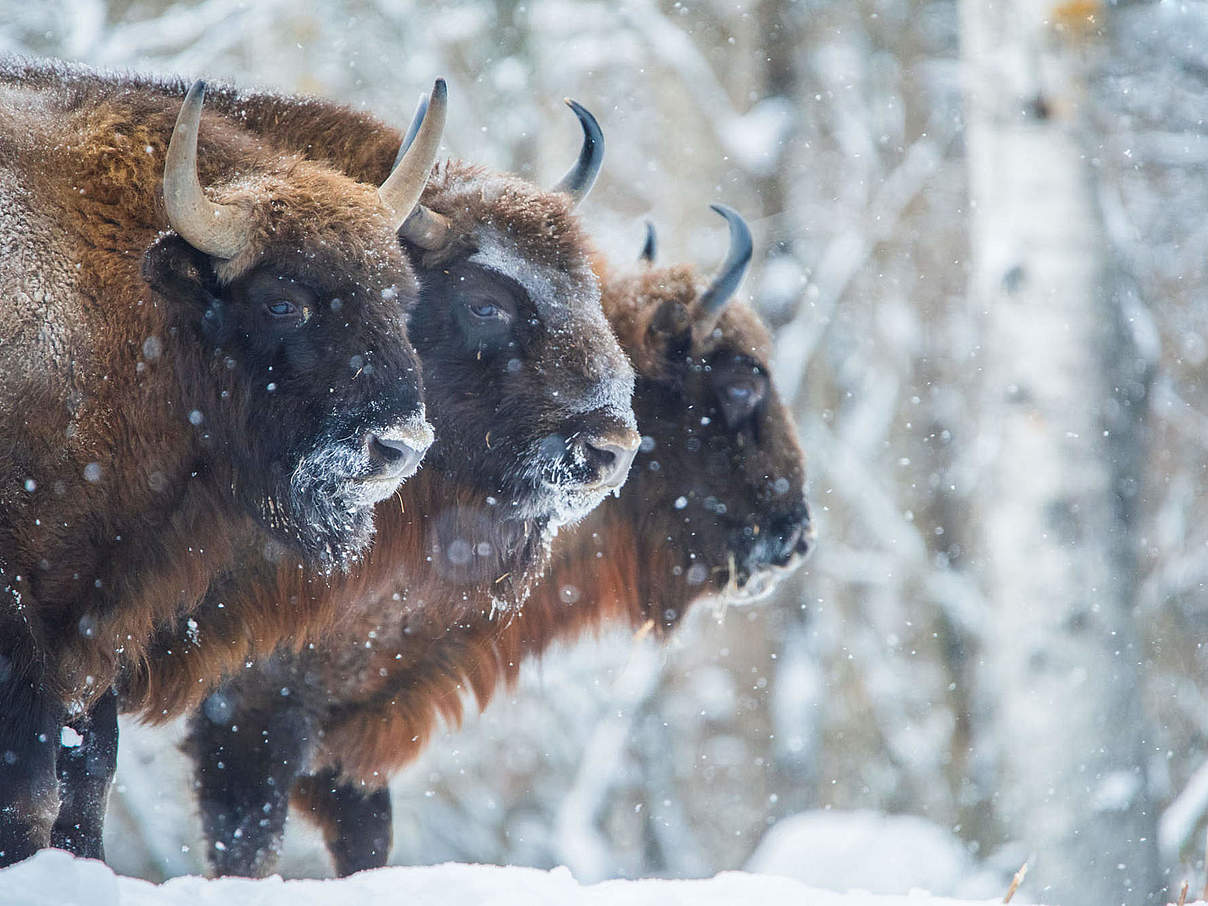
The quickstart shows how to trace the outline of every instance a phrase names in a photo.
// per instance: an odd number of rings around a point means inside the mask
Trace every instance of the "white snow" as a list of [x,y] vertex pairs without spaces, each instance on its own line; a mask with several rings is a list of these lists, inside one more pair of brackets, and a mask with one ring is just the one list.
[[76,858],[58,850],[46,850],[19,865],[0,871],[0,901],[9,906],[263,906],[333,906],[405,902],[410,906],[635,906],[731,906],[756,903],[766,906],[953,906],[1001,901],[963,901],[935,898],[918,891],[899,896],[883,896],[862,892],[842,894],[812,889],[792,879],[728,872],[707,880],[665,880],[611,881],[589,886],[580,885],[565,867],[547,871],[528,868],[456,864],[410,868],[386,868],[339,880],[284,880],[275,876],[266,880],[175,878],[161,885],[115,875],[104,863]]
[[996,891],[1003,892],[995,875],[979,873],[964,844],[951,832],[923,818],[910,815],[886,815],[868,810],[813,810],[783,819],[768,831],[745,866],[750,872],[791,877],[809,885],[839,889],[862,889],[884,894],[922,888],[943,895],[993,895]]

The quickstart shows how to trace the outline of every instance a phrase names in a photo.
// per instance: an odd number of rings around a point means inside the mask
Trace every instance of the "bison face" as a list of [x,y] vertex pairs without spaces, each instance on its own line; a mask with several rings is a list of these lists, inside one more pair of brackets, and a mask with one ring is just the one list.
[[[620,505],[637,538],[651,547],[646,558],[658,567],[647,599],[662,611],[649,614],[667,628],[676,623],[692,600],[719,592],[731,600],[753,599],[767,592],[809,549],[813,536],[804,495],[804,462],[793,425],[768,378],[769,339],[756,314],[740,303],[707,306],[710,291],[701,292],[691,269],[667,267],[610,284],[605,307],[639,373],[634,403],[644,437]],[[712,286],[734,287],[726,267]]]
[[462,484],[481,490],[497,519],[560,524],[580,518],[624,481],[639,441],[630,404],[633,372],[600,309],[598,284],[583,255],[558,267],[521,251],[502,231],[481,225],[474,230],[473,250],[435,267],[421,267],[422,296],[410,323],[411,335],[425,364],[429,406],[438,439],[430,455],[432,465]]
[[[286,156],[268,157],[211,196],[203,190],[197,158],[206,84],[198,80],[187,91],[168,142],[163,169],[163,206],[172,231],[147,250],[143,274],[159,293],[173,332],[196,331],[200,344],[184,343],[184,356],[202,355],[196,367],[179,370],[188,417],[211,456],[203,465],[277,536],[296,545],[319,565],[345,564],[367,544],[373,528],[373,507],[415,471],[433,436],[423,414],[418,361],[405,333],[404,317],[417,292],[414,274],[398,246],[395,234],[415,211],[438,148],[447,105],[446,85],[438,78],[428,99],[431,112],[381,187],[358,184],[326,166]],[[191,381],[209,371],[214,380]]]
[[348,257],[325,243],[268,243],[257,261],[229,283],[219,279],[212,259],[173,234],[162,238],[146,255],[144,274],[160,295],[182,309],[182,318],[200,341],[205,367],[216,377],[217,399],[195,392],[190,417],[218,468],[228,468],[238,497],[276,537],[299,548],[312,561],[325,565],[345,563],[367,543],[372,531],[373,504],[390,495],[417,467],[433,436],[424,418],[418,361],[405,333],[405,310],[416,294],[413,276],[387,230],[371,256]]

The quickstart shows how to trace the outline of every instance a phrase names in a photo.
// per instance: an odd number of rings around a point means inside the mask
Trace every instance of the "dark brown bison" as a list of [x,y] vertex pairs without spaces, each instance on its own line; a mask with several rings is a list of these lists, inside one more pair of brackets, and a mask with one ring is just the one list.
[[[204,84],[164,83],[158,91],[141,90],[133,79],[19,62],[0,63],[0,598],[0,863],[11,863],[48,844],[59,803],[55,775],[61,728],[99,701],[98,723],[116,732],[109,689],[120,659],[138,661],[154,625],[190,608],[249,538],[293,552],[322,570],[341,565],[364,547],[372,531],[373,507],[414,470],[432,435],[423,415],[418,363],[405,331],[405,314],[418,293],[415,276],[394,235],[419,198],[439,141],[440,115],[415,146],[415,153],[379,188],[267,146],[231,119],[202,113]],[[433,105],[444,112],[443,87]]]
[[[603,150],[602,136],[592,115],[576,106],[585,137],[579,161],[553,191],[543,191],[521,180],[458,162],[441,163],[432,175],[420,208],[404,228],[402,245],[413,261],[423,288],[410,318],[410,336],[424,363],[428,412],[438,436],[419,474],[377,509],[377,536],[364,561],[340,576],[300,568],[295,558],[268,559],[253,549],[209,594],[200,609],[161,633],[146,659],[131,664],[124,685],[127,707],[151,719],[164,719],[192,706],[221,678],[278,640],[297,640],[303,628],[291,614],[305,609],[309,628],[320,624],[316,613],[338,616],[371,600],[377,613],[403,611],[413,594],[440,598],[452,620],[515,611],[543,564],[554,527],[581,517],[623,480],[639,442],[630,402],[634,376],[601,311],[598,282],[591,267],[592,250],[572,210],[591,185]],[[273,744],[291,735],[299,749],[286,766],[261,762],[265,749],[250,728],[233,742],[247,742],[247,772],[211,775],[214,782],[249,778],[258,784],[280,769],[293,772],[315,740],[307,722],[311,703],[300,686],[293,707],[274,717]],[[217,812],[205,814],[215,837],[231,844],[213,852],[219,871],[237,871],[284,819],[284,812],[225,829]],[[73,780],[79,811],[60,818],[82,837],[98,835],[107,777],[103,772]],[[221,719],[222,699],[212,699],[205,710]],[[406,235],[417,224],[424,226],[421,239]],[[219,723],[214,730],[230,733],[230,723]],[[388,173],[394,150],[381,163]],[[287,794],[288,780],[275,787]]]
[[[352,603],[338,629],[299,653],[282,654],[235,677],[207,700],[192,721],[187,749],[196,760],[199,796],[213,866],[220,872],[255,875],[272,869],[291,783],[297,805],[323,828],[338,874],[384,865],[391,844],[388,778],[420,753],[438,719],[460,720],[467,690],[484,706],[501,682],[513,682],[523,661],[610,619],[671,630],[692,603],[703,596],[749,597],[765,591],[806,552],[811,534],[803,489],[804,463],[789,416],[768,381],[769,337],[749,307],[729,302],[752,254],[750,238],[742,219],[720,207],[732,227],[731,255],[708,286],[686,267],[654,270],[605,283],[604,309],[638,372],[634,405],[644,437],[641,451],[619,499],[608,499],[581,523],[556,537],[551,567],[520,607],[490,606],[494,584],[510,581],[506,571],[470,584],[440,565],[457,537],[431,544],[432,569],[407,573],[397,585]],[[399,528],[421,537],[425,520],[399,518]],[[468,555],[482,539],[495,543],[490,532],[466,538]]]

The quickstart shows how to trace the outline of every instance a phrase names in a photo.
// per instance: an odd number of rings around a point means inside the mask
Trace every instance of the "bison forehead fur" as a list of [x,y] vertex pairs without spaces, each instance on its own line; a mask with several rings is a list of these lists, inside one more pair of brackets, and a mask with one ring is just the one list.
[[[634,405],[646,439],[620,506],[641,535],[669,540],[658,557],[664,574],[651,569],[643,612],[658,624],[672,626],[695,598],[720,593],[734,601],[766,594],[787,566],[797,563],[812,539],[804,488],[805,464],[793,421],[769,379],[770,337],[756,314],[742,302],[730,302],[712,332],[702,338],[692,328],[699,316],[700,279],[687,268],[664,268],[610,282],[605,304],[623,346],[633,357],[641,379]],[[725,395],[733,377],[755,376],[761,381],[762,399],[738,420],[727,411]]]
[[[607,489],[582,490],[576,478],[591,470],[575,438],[634,429],[632,369],[601,310],[599,284],[591,266],[592,249],[565,196],[540,190],[526,182],[456,161],[438,165],[422,200],[451,221],[450,242],[436,253],[411,249],[426,289],[411,322],[415,341],[430,377],[431,413],[439,435],[429,461],[452,481],[474,485],[503,502],[496,517],[563,523],[580,518],[602,499]],[[496,346],[482,344],[469,355],[459,341],[473,339],[458,329],[457,309],[465,304],[466,281],[477,280],[486,298],[507,296],[515,306],[512,329]]]

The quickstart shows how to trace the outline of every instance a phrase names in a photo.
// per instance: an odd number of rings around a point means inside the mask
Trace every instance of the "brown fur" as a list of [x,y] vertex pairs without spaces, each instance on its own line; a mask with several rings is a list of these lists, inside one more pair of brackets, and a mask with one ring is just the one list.
[[[669,631],[697,598],[738,593],[779,570],[768,561],[752,561],[737,526],[767,534],[789,517],[796,531],[807,517],[802,497],[803,463],[787,413],[771,391],[751,421],[734,430],[723,425],[716,387],[709,381],[737,356],[758,364],[766,362],[767,336],[749,308],[733,303],[710,336],[696,338],[698,284],[688,270],[668,269],[610,283],[605,303],[626,349],[643,366],[634,402],[653,447],[638,459],[621,499],[608,499],[579,525],[558,534],[550,573],[530,593],[509,588],[514,576],[504,559],[459,574],[442,556],[450,537],[489,538],[490,525],[479,524],[473,498],[437,472],[403,487],[407,513],[381,514],[382,528],[367,567],[381,580],[334,588],[342,612],[335,630],[235,675],[195,714],[187,748],[199,763],[207,834],[227,847],[211,853],[219,872],[260,873],[270,870],[285,817],[278,794],[283,778],[266,787],[260,774],[286,757],[311,773],[299,779],[297,805],[322,825],[341,871],[385,861],[382,789],[391,775],[420,753],[439,721],[459,722],[469,693],[483,707],[500,686],[514,681],[524,660],[613,620]],[[493,606],[493,593],[501,586],[522,598],[523,606]],[[274,803],[267,829],[257,808],[265,795]],[[444,505],[461,527],[441,533]],[[542,562],[522,550],[511,565]],[[354,815],[374,816],[360,834]],[[291,747],[300,734],[307,742],[301,753]],[[280,724],[304,728],[280,735]]]
[[[188,335],[139,276],[142,253],[167,226],[160,191],[164,154],[180,102],[131,91],[125,82],[77,73],[65,86],[51,69],[15,63],[0,74],[0,164],[21,175],[29,209],[16,213],[33,222],[30,243],[41,254],[22,277],[10,269],[5,286],[6,377],[0,379],[9,427],[21,424],[12,451],[2,460],[7,480],[2,503],[11,515],[3,550],[27,552],[3,565],[9,581],[25,602],[36,601],[44,642],[61,649],[71,672],[49,678],[60,696],[100,694],[112,675],[118,651],[134,657],[157,619],[200,597],[213,573],[232,558],[231,543],[251,531],[251,521],[232,509],[228,488],[237,481],[199,443],[177,384],[181,373],[214,380]],[[327,250],[311,266],[317,271],[347,260],[351,269],[377,271],[384,251],[405,293],[415,293],[414,277],[388,238],[389,225],[373,186],[358,185],[320,165],[265,148],[235,125],[206,112],[199,151],[202,182],[220,187],[216,199],[240,204],[256,221],[256,238],[241,256],[218,265],[220,278],[229,284],[251,268],[269,242],[303,245],[322,235]],[[96,624],[91,634],[74,631],[84,613],[72,607],[89,586],[111,590],[104,597],[128,603],[87,615]],[[189,389],[208,412],[219,412],[219,381]],[[103,481],[84,481],[85,466],[102,462]],[[189,473],[204,460],[213,480],[190,481]],[[29,375],[30,361],[45,356],[47,378]],[[156,336],[163,350],[153,358],[143,355],[146,338]],[[20,490],[26,476],[38,482],[34,493]],[[384,239],[376,249],[361,238],[374,233]]]
[[[731,590],[744,580],[730,575],[728,540],[723,531],[706,550],[690,539],[659,540],[683,534],[683,521],[672,504],[681,491],[653,478],[652,460],[666,458],[665,475],[678,475],[699,465],[697,452],[676,450],[677,442],[691,435],[710,396],[700,383],[705,363],[717,356],[740,354],[766,367],[769,341],[757,318],[744,306],[732,305],[715,332],[702,340],[691,337],[700,282],[690,269],[671,268],[611,282],[605,301],[610,320],[639,371],[649,407],[642,420],[657,441],[655,455],[640,458],[621,500],[609,500],[573,530],[562,529],[551,574],[529,595],[532,578],[544,562],[543,552],[511,536],[496,538],[497,520],[478,521],[482,494],[462,486],[454,475],[427,469],[402,489],[398,500],[379,504],[377,541],[361,569],[330,584],[307,577],[292,566],[267,567],[251,584],[254,602],[223,611],[212,609],[220,594],[197,616],[203,647],[195,652],[180,635],[165,634],[150,674],[132,678],[130,700],[148,716],[170,716],[203,697],[223,663],[204,657],[225,645],[225,664],[239,664],[268,638],[286,643],[279,656],[237,675],[222,695],[232,694],[240,727],[259,727],[280,705],[282,687],[318,721],[320,742],[310,767],[373,788],[419,753],[438,720],[460,721],[467,691],[483,706],[501,684],[513,682],[523,660],[611,620],[670,629],[695,599]],[[565,203],[515,192],[467,164],[438,166],[423,201],[453,219],[456,240],[446,252],[421,257],[429,267],[458,252],[485,222],[516,238],[526,253],[555,266],[578,266],[585,243],[576,225],[566,223]],[[370,179],[382,178],[396,149],[397,133],[340,109],[245,95],[229,100],[235,110],[277,142]],[[772,392],[759,417],[759,444],[734,453],[721,490],[741,492],[735,509],[753,525],[774,509],[800,504],[804,469],[788,417]],[[441,559],[449,538],[432,539],[447,512],[477,540],[490,537],[495,556],[464,575]],[[309,596],[308,609],[330,614],[339,624],[303,646],[285,617],[297,596]],[[336,134],[332,119],[366,129],[363,142],[331,146],[325,137]],[[321,818],[322,783],[303,779],[297,791]],[[709,565],[704,578],[690,579],[691,554]],[[785,479],[782,506],[766,488],[777,478]],[[249,590],[246,574],[232,576],[231,593]],[[579,600],[568,604],[560,595],[566,586],[579,589]]]
[[[741,593],[732,571],[733,536],[717,530],[720,517],[701,525],[691,506],[676,507],[676,495],[710,492],[727,501],[741,523],[771,528],[785,511],[795,519],[809,519],[802,501],[803,463],[788,414],[772,393],[752,423],[735,432],[759,443],[741,445],[723,472],[713,472],[702,490],[677,477],[706,467],[688,443],[705,413],[720,417],[712,393],[699,380],[735,354],[766,364],[769,346],[766,332],[749,308],[734,302],[711,335],[680,347],[676,335],[691,338],[698,287],[691,271],[677,267],[606,283],[605,306],[625,348],[640,366],[635,406],[654,448],[638,460],[620,499],[609,499],[575,528],[563,531],[555,541],[550,569],[519,610],[503,613],[465,607],[456,587],[434,572],[406,570],[396,595],[379,594],[354,603],[337,633],[292,656],[275,658],[237,677],[227,689],[236,707],[231,720],[256,737],[281,707],[280,689],[289,688],[291,701],[304,700],[318,741],[293,789],[293,806],[321,828],[340,874],[384,864],[389,850],[389,800],[381,792],[392,774],[420,754],[439,722],[459,724],[469,697],[484,708],[499,688],[514,683],[525,660],[540,656],[552,645],[616,623],[668,633],[693,603],[706,596]],[[196,748],[211,724],[199,716],[190,744],[195,758],[213,754]],[[272,854],[260,850],[253,870],[271,868]],[[697,561],[709,566],[702,579],[689,571]],[[782,477],[789,487],[767,492]],[[780,572],[779,566],[763,565],[763,574]],[[248,862],[235,862],[235,871],[248,870]],[[478,586],[469,600],[482,600]]]
[[[361,600],[341,593],[346,610],[337,630],[289,656],[282,655],[234,678],[230,688],[237,703],[234,724],[257,726],[280,705],[282,687],[317,713],[319,744],[308,765],[363,788],[378,788],[422,750],[439,721],[460,722],[468,693],[483,707],[502,684],[513,683],[524,660],[540,655],[558,640],[571,640],[614,620],[637,627],[651,619],[660,632],[669,630],[696,599],[733,592],[724,533],[712,547],[699,547],[693,538],[706,532],[687,525],[673,503],[682,488],[661,478],[699,467],[699,454],[676,445],[691,433],[686,423],[711,407],[707,397],[683,385],[682,367],[666,356],[667,337],[655,321],[667,304],[681,308],[690,331],[697,286],[689,270],[671,269],[613,283],[604,299],[624,345],[636,361],[645,363],[635,401],[657,453],[640,457],[621,498],[607,500],[581,524],[558,535],[551,569],[518,610],[490,609],[491,582],[459,586],[422,559],[394,560],[428,549],[421,539],[433,508],[407,520],[404,534],[420,533],[386,553],[383,542],[404,526],[384,519],[373,561],[383,573],[397,576],[398,585],[373,589]],[[800,503],[804,468],[788,415],[773,395],[759,416],[760,445],[748,448],[714,490],[768,525],[775,513]],[[736,352],[766,362],[767,335],[750,309],[735,302],[724,315],[715,334],[691,350],[690,360],[698,363]],[[707,579],[693,583],[688,575],[691,553],[708,560]],[[782,476],[790,485],[776,504],[762,494],[764,486]],[[319,795],[308,781],[300,789],[307,806]],[[649,468],[656,454],[663,460],[659,472]],[[655,419],[659,408],[679,414]],[[323,822],[326,813],[316,806],[312,814]]]
[[[389,604],[366,600],[357,607],[358,620],[302,656],[334,698],[324,729],[318,764],[338,768],[353,783],[380,785],[423,750],[438,721],[460,722],[467,693],[483,708],[500,686],[514,682],[524,661],[540,655],[556,642],[569,641],[609,623],[620,622],[638,628],[650,619],[661,633],[670,629],[698,598],[726,592],[731,577],[721,550],[710,551],[709,580],[692,585],[686,577],[688,542],[674,502],[681,488],[654,475],[681,475],[700,466],[697,455],[673,449],[684,436],[684,421],[645,421],[639,424],[656,442],[654,454],[638,457],[620,499],[607,499],[579,525],[558,535],[549,571],[533,589],[518,612],[501,616],[447,611],[448,604],[434,603],[429,590],[416,595],[412,582],[401,593],[408,612],[405,633],[383,631],[381,619]],[[666,360],[660,332],[651,322],[665,304],[680,305],[690,315],[698,283],[689,269],[673,267],[605,285],[605,310],[640,373],[635,405],[641,420],[647,401],[665,405],[667,395],[684,410],[692,403],[694,416],[707,408],[708,399],[674,398],[675,363]],[[735,486],[756,486],[767,476],[788,478],[791,488],[783,498],[800,501],[804,476],[802,458],[787,411],[773,396],[763,413],[764,441],[728,480]],[[734,350],[766,364],[770,345],[765,329],[747,306],[732,302],[713,337],[691,351],[702,358]],[[372,648],[363,647],[370,628],[376,630]],[[658,474],[648,469],[654,457],[663,460]]]
[[[4,506],[14,508],[13,535],[6,548],[28,551],[33,564],[45,558],[53,567],[34,572],[27,566],[19,587],[25,600],[35,599],[45,630],[41,643],[55,648],[72,673],[53,676],[52,684],[61,696],[83,693],[84,677],[93,676],[92,693],[104,690],[126,635],[140,641],[150,634],[154,604],[174,605],[179,595],[198,597],[215,566],[228,556],[223,532],[205,532],[213,547],[189,551],[198,528],[213,526],[215,518],[231,519],[230,508],[214,490],[184,485],[158,494],[148,484],[151,470],[180,475],[195,455],[183,413],[172,411],[177,395],[164,368],[150,366],[141,375],[134,367],[146,336],[164,337],[166,361],[192,358],[149,298],[138,272],[142,252],[166,224],[157,200],[164,151],[175,117],[169,110],[142,117],[136,111],[87,107],[77,111],[62,131],[78,136],[68,148],[56,151],[36,166],[23,155],[12,163],[28,163],[30,198],[38,198],[58,234],[47,257],[80,264],[87,295],[80,306],[78,327],[43,308],[64,354],[51,359],[67,370],[63,389],[46,387],[38,400],[22,399],[21,388],[4,387],[10,410],[6,424],[21,410],[39,410],[41,419],[26,423],[29,447],[56,452],[72,423],[76,441],[54,457],[59,463],[38,475],[43,503],[10,490]],[[83,469],[110,450],[130,449],[150,427],[165,432],[157,462],[144,456],[126,464],[135,474],[115,476],[121,498],[83,481]],[[93,582],[130,587],[122,597],[148,603],[103,614],[93,638],[69,630],[84,614],[63,608]],[[140,561],[167,548],[157,572],[138,569],[108,547],[115,544],[107,525],[125,526],[142,521],[155,536],[150,549],[131,550]],[[74,558],[56,570],[48,553],[74,547],[90,558],[83,566]],[[18,462],[6,461],[7,487],[17,488],[22,479]],[[33,144],[54,146],[47,131]],[[55,173],[74,174],[67,181],[53,179]],[[149,144],[154,154],[131,153]],[[56,296],[75,288],[54,286]],[[120,311],[142,316],[114,317]],[[21,128],[10,120],[5,130]]]
[[[517,605],[527,594],[527,585],[543,561],[542,538],[517,526],[504,536],[493,524],[470,518],[482,507],[478,492],[452,487],[436,471],[425,468],[377,508],[377,538],[368,553],[354,569],[334,575],[308,569],[294,558],[275,563],[263,558],[218,580],[201,606],[188,616],[197,632],[173,624],[158,635],[151,657],[128,670],[123,682],[123,707],[152,722],[170,719],[195,707],[221,677],[264,653],[267,639],[275,640],[294,653],[303,653],[308,644],[332,637],[337,624],[341,633],[363,637],[372,632],[412,633],[418,625],[408,621],[407,601],[451,601],[443,608],[451,621],[466,619],[468,612],[491,608],[490,595]],[[470,579],[489,571],[491,582],[466,585],[468,596],[449,595],[450,585],[457,589],[456,565],[448,562],[440,536],[490,531],[497,559],[475,564]],[[364,663],[358,655],[343,665],[356,673],[346,676],[348,687],[357,689],[373,684],[378,663]],[[296,613],[306,613],[305,624],[296,620]],[[343,668],[333,664],[334,675]]]
[[[284,512],[266,474],[291,474],[293,457],[316,437],[360,424],[362,390],[380,412],[414,414],[419,401],[418,365],[399,316],[418,288],[375,190],[319,164],[273,149],[228,120],[206,111],[201,127],[200,176],[216,200],[241,207],[252,226],[250,241],[232,261],[209,259],[169,231],[161,190],[165,154],[184,92],[180,83],[140,92],[132,80],[9,60],[0,64],[0,570],[0,664],[13,680],[0,695],[0,722],[24,740],[26,716],[53,731],[56,709],[87,707],[110,686],[121,659],[138,661],[154,626],[190,608],[239,549],[268,532],[287,545],[296,539],[275,521]],[[348,303],[356,325],[341,336],[375,360],[377,377],[350,390],[341,387],[310,414],[305,389],[291,384],[267,402],[261,373],[247,386],[254,353],[233,327],[246,313],[224,294],[241,292],[245,276],[285,262],[291,277],[329,287],[346,278],[365,289]],[[23,792],[10,788],[4,801],[32,820],[29,841],[0,840],[0,861],[42,841],[46,808],[20,808]],[[331,363],[315,361],[315,383],[326,380]],[[34,799],[52,801],[30,773]],[[393,287],[395,298],[387,303],[378,292]]]
[[[428,268],[440,269],[487,239],[504,237],[515,257],[552,275],[569,302],[584,309],[572,317],[561,312],[563,335],[555,343],[538,337],[522,354],[537,390],[483,416],[475,400],[440,399],[441,392],[464,389],[467,380],[458,372],[446,377],[442,359],[425,357],[430,414],[439,435],[421,473],[378,507],[376,543],[361,564],[345,576],[331,577],[305,569],[294,559],[268,560],[252,549],[192,616],[195,634],[182,622],[163,625],[148,659],[132,664],[123,680],[123,706],[150,721],[167,720],[195,707],[220,679],[278,644],[295,649],[308,637],[316,637],[353,601],[370,600],[401,587],[405,575],[411,592],[433,600],[448,590],[449,570],[441,572],[439,557],[429,563],[432,525],[473,518],[473,530],[489,535],[498,561],[478,566],[491,571],[492,586],[452,605],[467,612],[493,609],[495,595],[515,610],[544,564],[548,516],[502,522],[486,517],[490,493],[479,481],[482,472],[515,471],[531,456],[530,438],[545,431],[565,433],[580,391],[590,398],[601,382],[627,373],[628,365],[595,301],[597,281],[590,264],[595,253],[566,196],[538,190],[523,180],[460,161],[438,163],[425,190],[422,203],[450,219],[452,241],[439,252],[410,251]],[[213,93],[214,105],[251,129],[274,130],[264,137],[283,147],[336,163],[360,178],[383,179],[397,150],[398,133],[347,109],[304,99],[257,95],[220,88]],[[415,318],[449,321],[448,311],[422,303],[413,315],[412,334],[418,347],[426,331],[416,329]],[[305,601],[306,623],[296,620],[297,601]],[[388,599],[382,609],[399,607]]]
[[[442,250],[429,254],[429,265],[439,264],[462,251],[484,224],[516,238],[521,255],[555,268],[577,269],[583,266],[583,251],[592,247],[566,196],[533,191],[531,183],[462,161],[452,160],[437,164],[425,190],[422,202],[451,220],[453,240]],[[334,168],[361,183],[378,186],[388,176],[402,140],[402,133],[369,114],[322,99],[243,90],[230,85],[210,83],[207,94],[207,109],[236,121],[241,129],[290,154]],[[175,81],[132,75],[125,80],[144,91],[178,98],[184,86]]]

